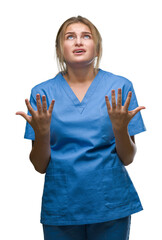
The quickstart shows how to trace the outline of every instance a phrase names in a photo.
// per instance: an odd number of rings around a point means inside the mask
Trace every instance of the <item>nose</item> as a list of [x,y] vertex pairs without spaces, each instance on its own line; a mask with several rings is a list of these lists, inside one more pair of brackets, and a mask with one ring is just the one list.
[[84,43],[82,43],[82,38],[78,36],[76,39],[75,45],[80,46]]

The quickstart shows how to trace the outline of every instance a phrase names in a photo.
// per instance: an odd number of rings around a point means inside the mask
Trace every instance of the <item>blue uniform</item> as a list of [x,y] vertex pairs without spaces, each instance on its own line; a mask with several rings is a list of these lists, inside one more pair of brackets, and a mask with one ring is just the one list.
[[[100,69],[87,91],[82,101],[80,102],[63,76],[62,73],[58,73],[54,78],[39,84],[32,89],[30,100],[32,106],[36,111],[36,94],[46,95],[47,103],[48,108],[53,98],[55,103],[52,115],[50,135],[51,157],[45,176],[44,190],[42,198],[41,223],[48,225],[78,225],[104,222],[126,217],[143,209],[138,195],[130,178],[126,169],[117,154],[115,146],[115,139],[110,119],[108,115],[105,99],[105,95],[108,95],[111,103],[111,90],[115,89],[117,98],[117,92],[118,88],[122,88],[122,100],[124,105],[129,90],[132,94],[129,110],[135,109],[138,105],[132,83],[127,79],[123,77],[115,75],[109,72]],[[128,129],[130,136],[132,136],[146,130],[140,112],[129,122]],[[28,139],[35,140],[35,135],[31,126],[27,123],[24,137]]]

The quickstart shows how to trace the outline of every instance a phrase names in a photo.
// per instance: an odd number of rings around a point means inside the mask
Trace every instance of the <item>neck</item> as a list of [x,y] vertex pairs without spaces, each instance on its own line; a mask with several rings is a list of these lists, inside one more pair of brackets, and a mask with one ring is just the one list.
[[98,71],[98,69],[96,72],[93,66],[83,67],[85,68],[71,68],[69,65],[67,69],[67,74],[65,74],[66,81],[67,80],[71,83],[73,84],[78,83],[83,83],[88,82],[93,80],[96,75]]

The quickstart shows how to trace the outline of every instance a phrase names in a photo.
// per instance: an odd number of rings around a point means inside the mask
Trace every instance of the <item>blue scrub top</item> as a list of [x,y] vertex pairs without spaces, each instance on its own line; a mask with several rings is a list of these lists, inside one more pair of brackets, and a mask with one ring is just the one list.
[[[143,209],[138,195],[125,167],[119,158],[115,146],[115,139],[110,119],[108,115],[105,99],[105,95],[108,95],[111,103],[111,90],[115,89],[117,97],[117,89],[122,88],[122,100],[124,104],[129,91],[133,91],[129,110],[135,109],[138,105],[132,83],[124,77],[115,75],[109,72],[100,69],[87,91],[82,101],[80,102],[63,76],[62,73],[58,73],[54,78],[39,84],[32,89],[30,100],[32,106],[36,111],[36,94],[46,95],[47,103],[48,108],[53,98],[55,103],[52,115],[50,136],[51,154],[51,158],[46,172],[42,199],[41,218],[41,223],[51,225],[74,225],[98,223],[112,220],[122,218],[142,210]],[[130,136],[137,134],[146,130],[140,112],[130,121],[128,128]],[[25,139],[35,140],[35,134],[29,123],[26,124]]]

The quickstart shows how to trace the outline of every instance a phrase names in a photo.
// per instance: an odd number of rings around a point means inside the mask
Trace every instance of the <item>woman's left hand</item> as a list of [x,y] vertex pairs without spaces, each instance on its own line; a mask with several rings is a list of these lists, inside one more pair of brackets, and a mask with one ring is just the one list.
[[118,131],[126,129],[131,119],[140,111],[145,108],[144,106],[140,106],[135,109],[131,111],[128,111],[128,109],[131,99],[132,93],[131,91],[129,92],[126,100],[124,106],[122,106],[122,91],[119,87],[118,92],[117,102],[116,104],[115,94],[115,90],[112,90],[111,93],[112,107],[109,101],[108,96],[105,96],[106,103],[107,107],[107,109],[112,125],[113,129]]

